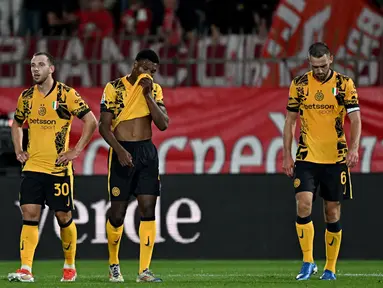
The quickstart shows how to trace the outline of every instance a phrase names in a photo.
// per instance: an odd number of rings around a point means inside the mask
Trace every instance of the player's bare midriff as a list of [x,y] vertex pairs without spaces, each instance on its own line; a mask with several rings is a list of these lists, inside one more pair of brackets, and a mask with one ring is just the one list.
[[123,121],[115,128],[114,133],[115,136],[118,141],[138,141],[147,140],[152,137],[152,133],[151,124],[152,120],[150,115],[140,118],[131,119],[126,121]]

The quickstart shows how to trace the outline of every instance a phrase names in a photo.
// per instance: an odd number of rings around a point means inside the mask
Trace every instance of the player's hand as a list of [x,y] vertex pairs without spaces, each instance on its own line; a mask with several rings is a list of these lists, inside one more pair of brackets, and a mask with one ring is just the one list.
[[72,149],[65,152],[61,153],[60,152],[58,159],[56,160],[56,164],[58,165],[62,165],[62,164],[66,165],[71,161],[78,157],[80,153],[77,150],[73,149],[72,151]]
[[151,93],[153,88],[153,83],[151,79],[147,77],[144,77],[146,78],[142,78],[139,82],[139,86],[140,84],[143,88],[143,93],[145,96],[153,94]]
[[116,152],[119,161],[121,165],[121,166],[125,167],[124,166],[134,167],[133,160],[131,155],[127,150],[123,149],[119,150],[121,151]]
[[359,156],[358,151],[357,149],[350,149],[347,154],[346,157],[346,165],[350,168],[351,168],[355,167],[359,160]]
[[294,161],[291,155],[287,155],[289,156],[283,156],[283,166],[282,166],[284,173],[288,176],[292,178],[294,174]]
[[19,162],[23,164],[24,163],[29,159],[29,153],[25,151],[21,151],[21,152],[16,153],[16,158]]

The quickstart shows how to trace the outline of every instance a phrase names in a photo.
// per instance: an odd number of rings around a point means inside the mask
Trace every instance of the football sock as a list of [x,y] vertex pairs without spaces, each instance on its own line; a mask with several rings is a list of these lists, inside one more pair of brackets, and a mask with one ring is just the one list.
[[20,239],[20,246],[21,268],[32,272],[32,267],[34,255],[38,242],[39,238],[38,231],[38,221],[28,221],[24,220]]
[[325,270],[329,270],[333,272],[334,273],[336,273],[336,264],[340,249],[341,244],[342,232],[340,223],[339,221],[335,223],[327,223],[327,228],[325,232],[326,254],[326,261]]
[[65,261],[64,264],[64,268],[70,268],[74,269],[75,267],[76,245],[77,247],[77,229],[75,224],[71,218],[66,224],[62,225],[60,225],[61,230],[60,231]]
[[118,257],[120,244],[123,231],[123,224],[119,227],[114,227],[110,222],[110,220],[108,220],[106,226],[107,235],[108,241],[109,261],[109,265],[118,264],[119,264],[119,259]]
[[306,217],[302,218],[298,216],[297,218],[296,225],[296,229],[300,245],[303,255],[303,262],[305,262],[314,263],[313,254],[314,227],[313,224],[311,220],[311,216]]
[[155,217],[150,218],[141,218],[139,230],[140,244],[140,257],[139,274],[141,274],[145,269],[149,269],[150,264],[152,256],[154,245],[156,234],[156,226]]

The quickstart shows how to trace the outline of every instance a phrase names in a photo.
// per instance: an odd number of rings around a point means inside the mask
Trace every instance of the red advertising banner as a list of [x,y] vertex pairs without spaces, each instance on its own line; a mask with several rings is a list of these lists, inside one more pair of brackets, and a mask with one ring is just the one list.
[[[245,173],[281,173],[283,144],[282,135],[285,116],[285,108],[288,96],[288,89],[248,88],[186,88],[168,89],[164,88],[164,98],[171,120],[168,130],[161,132],[154,128],[153,140],[158,148],[160,161],[160,173],[164,174]],[[361,104],[363,128],[360,153],[360,164],[352,171],[365,173],[374,172],[383,172],[383,93],[383,87],[379,88],[362,88],[358,90]],[[107,174],[107,152],[108,146],[97,132],[88,146],[75,163],[76,174]],[[0,112],[5,113],[13,112],[16,106],[16,102],[21,89],[17,88],[0,88],[0,96],[2,100]],[[90,105],[95,114],[99,118],[99,105],[103,89],[99,88],[80,88],[76,89]],[[74,120],[71,134],[71,142],[72,146],[79,139],[82,131],[82,121]],[[346,132],[349,128],[346,121]]]
[[[377,61],[383,44],[382,38],[383,34],[383,13],[365,0],[323,0],[319,1],[309,0],[294,1],[288,0],[282,0],[279,5],[274,15],[272,25],[268,39],[263,47],[262,58],[283,58],[287,60],[285,61],[271,63],[266,61],[262,68],[263,80],[257,83],[261,86],[288,86],[291,80],[291,75],[301,75],[307,68],[307,55],[309,47],[314,41],[323,41],[328,45],[335,57],[334,69],[357,80],[358,86],[371,86],[382,82],[382,65]],[[352,57],[358,57],[358,61],[346,61]],[[299,58],[303,61],[296,61],[291,58]]]

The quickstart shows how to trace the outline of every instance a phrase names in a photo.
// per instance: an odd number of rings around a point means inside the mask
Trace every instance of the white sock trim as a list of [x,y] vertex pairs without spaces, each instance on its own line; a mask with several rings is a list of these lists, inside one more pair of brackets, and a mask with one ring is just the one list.
[[67,269],[75,269],[75,264],[71,264],[71,265],[64,263],[64,267],[62,268]]
[[24,269],[30,272],[31,274],[32,272],[32,268],[30,266],[26,265],[22,265],[21,268],[22,269]]

